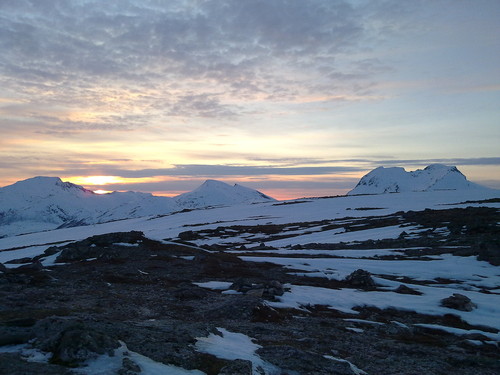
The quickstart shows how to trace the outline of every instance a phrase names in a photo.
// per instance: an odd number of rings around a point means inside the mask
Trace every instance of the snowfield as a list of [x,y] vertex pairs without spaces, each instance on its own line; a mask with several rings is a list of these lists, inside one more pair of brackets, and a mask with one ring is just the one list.
[[[475,299],[480,301],[477,311],[462,314],[464,318],[472,324],[488,323],[500,329],[500,295],[483,295],[475,291],[485,288],[500,289],[500,269],[485,262],[478,261],[473,257],[460,257],[447,254],[435,257],[433,261],[404,260],[405,249],[330,250],[326,252],[312,249],[296,251],[288,249],[291,245],[314,243],[349,243],[360,241],[397,238],[403,231],[418,236],[419,228],[415,226],[391,226],[348,232],[343,229],[321,231],[319,227],[291,231],[288,238],[266,242],[277,249],[265,251],[274,253],[273,257],[261,257],[258,250],[251,256],[242,256],[243,261],[272,262],[297,271],[303,271],[304,275],[341,280],[360,267],[375,275],[405,276],[418,281],[430,281],[440,278],[453,279],[453,284],[425,287],[424,297],[416,296],[403,296],[391,293],[323,290],[313,288],[294,286],[276,306],[295,306],[322,303],[343,311],[352,311],[352,307],[362,304],[410,309],[424,313],[446,313],[448,309],[436,307],[438,299],[451,292],[474,293]],[[39,255],[53,244],[79,240],[98,234],[136,230],[143,231],[147,237],[157,240],[176,238],[179,233],[193,228],[197,230],[214,229],[220,226],[282,224],[330,219],[343,223],[346,217],[354,218],[389,215],[401,211],[476,206],[500,207],[500,203],[463,203],[469,201],[477,201],[499,197],[498,191],[472,191],[454,191],[418,192],[378,195],[355,196],[321,199],[311,199],[303,203],[283,205],[275,202],[197,210],[160,217],[149,217],[71,228],[62,229],[0,239],[0,262]],[[247,236],[235,236],[222,239],[210,238],[192,241],[197,245],[221,243],[247,244]],[[376,257],[395,253],[404,258],[399,260],[381,260]],[[316,257],[324,254],[345,257],[345,259]],[[359,210],[366,207],[385,207],[377,210]],[[286,258],[290,254],[300,255],[304,257]],[[214,284],[214,287],[224,289],[223,284]],[[424,287],[413,285],[418,291]]]

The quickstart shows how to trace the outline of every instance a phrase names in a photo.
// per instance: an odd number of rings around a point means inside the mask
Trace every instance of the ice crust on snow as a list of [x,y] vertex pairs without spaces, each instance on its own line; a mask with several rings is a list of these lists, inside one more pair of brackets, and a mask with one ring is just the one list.
[[373,194],[394,193],[416,191],[449,190],[478,189],[487,189],[469,181],[455,166],[448,166],[440,164],[432,164],[421,170],[420,169],[408,172],[402,167],[389,167],[391,168],[378,167],[362,177],[354,189],[347,193],[348,195]]

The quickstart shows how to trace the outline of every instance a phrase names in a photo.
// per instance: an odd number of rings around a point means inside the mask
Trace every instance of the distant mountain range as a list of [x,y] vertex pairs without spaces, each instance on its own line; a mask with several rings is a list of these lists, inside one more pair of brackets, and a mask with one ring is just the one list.
[[133,192],[115,192],[107,194],[97,194],[78,185],[63,181],[57,177],[34,177],[0,189],[0,236],[13,235],[35,231],[101,223],[117,220],[141,217],[145,216],[166,214],[185,209],[194,209],[211,207],[274,201],[274,199],[253,189],[237,185],[232,186],[220,181],[208,180],[192,192],[185,193],[173,198],[157,196],[145,193]]
[[[275,201],[276,200],[256,190],[236,184],[232,186],[220,181],[208,180],[194,190],[171,198],[136,192],[115,192],[107,194],[97,194],[78,185],[63,181],[57,177],[34,177],[0,189],[0,237],[60,228],[97,224],[112,221],[156,215],[163,215],[186,209],[200,209],[221,206],[227,206]],[[489,189],[468,181],[464,175],[455,167],[438,164],[432,164],[422,170],[406,172],[404,168],[397,167],[389,168],[379,167],[366,174],[348,195],[396,193],[444,190],[454,190]]]
[[418,170],[407,172],[404,168],[398,167],[385,168],[381,167],[375,169],[363,176],[354,189],[347,193],[349,195],[374,194],[429,191],[446,190],[488,189],[487,188],[471,182],[454,166],[448,166],[440,164],[432,164],[422,170]]

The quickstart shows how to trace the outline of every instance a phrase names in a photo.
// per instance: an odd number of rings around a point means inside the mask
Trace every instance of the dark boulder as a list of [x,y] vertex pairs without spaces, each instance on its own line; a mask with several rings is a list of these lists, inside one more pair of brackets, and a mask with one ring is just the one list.
[[252,364],[250,361],[246,360],[237,359],[225,366],[221,369],[218,375],[253,375]]
[[274,346],[270,345],[257,350],[257,354],[263,359],[268,361],[280,368],[285,370],[284,374],[288,373],[285,369],[294,369],[290,373],[310,374],[321,375],[354,375],[355,373],[351,368],[348,362],[332,360],[322,355],[300,349],[287,345],[278,345]]
[[35,338],[33,345],[43,351],[50,352],[53,354],[51,362],[68,366],[77,366],[88,360],[103,354],[113,355],[113,350],[119,347],[118,341],[103,333],[89,327],[84,323],[78,320],[52,317],[38,322],[32,329],[32,334]]
[[275,301],[277,297],[284,295],[285,290],[283,286],[279,281],[275,280],[258,283],[254,283],[248,279],[240,278],[231,285],[230,289],[237,291],[241,293],[258,297],[273,301]]
[[185,283],[174,289],[172,295],[178,300],[183,301],[194,300],[198,300],[206,298],[209,292],[202,288]]
[[345,278],[345,282],[356,288],[368,290],[372,290],[375,289],[376,285],[369,272],[362,269],[358,269],[350,274]]
[[186,231],[179,233],[178,238],[182,241],[190,241],[195,240],[201,238],[201,236],[195,232],[191,230],[187,231]]
[[477,307],[469,298],[464,295],[457,293],[455,293],[451,296],[441,300],[441,305],[445,307],[451,308],[457,310],[469,312],[473,310],[473,309]]
[[141,368],[133,361],[130,358],[126,357],[122,359],[122,368],[118,371],[118,375],[136,375],[141,373]]
[[418,291],[403,284],[402,284],[393,292],[397,293],[402,294],[419,295],[422,295],[422,293]]
[[62,333],[58,344],[54,351],[54,360],[72,365],[82,363],[89,359],[97,357],[98,355],[107,354],[112,354],[114,349],[116,349],[119,345],[117,341],[112,339],[108,336],[100,332],[84,328],[80,329],[76,328],[74,329],[70,329]]
[[251,321],[254,322],[263,322],[280,323],[288,318],[287,312],[283,309],[275,309],[271,307],[264,303],[255,306],[252,312],[252,316]]

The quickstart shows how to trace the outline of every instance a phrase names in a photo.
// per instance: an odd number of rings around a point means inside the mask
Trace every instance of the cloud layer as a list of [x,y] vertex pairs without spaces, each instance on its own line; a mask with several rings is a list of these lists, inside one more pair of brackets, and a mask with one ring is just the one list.
[[[242,101],[301,101],[308,97],[320,97],[342,99],[366,94],[374,74],[384,67],[375,60],[349,58],[349,69],[336,61],[356,48],[363,39],[364,29],[354,8],[346,1],[180,1],[160,3],[156,1],[44,1],[2,1],[2,15],[0,19],[1,85],[8,90],[5,100],[12,98],[13,103],[2,108],[2,114],[14,118],[28,118],[49,128],[44,131],[60,132],[102,129],[128,129],[142,126],[159,118],[168,121],[170,117],[226,118],[230,119],[249,111],[237,105]],[[79,116],[78,112],[85,112],[88,116]]]

